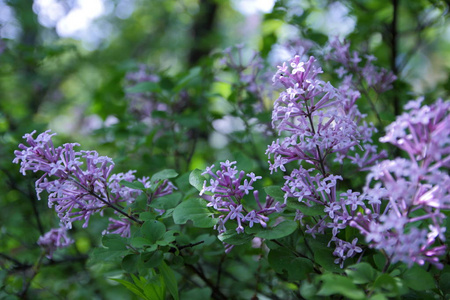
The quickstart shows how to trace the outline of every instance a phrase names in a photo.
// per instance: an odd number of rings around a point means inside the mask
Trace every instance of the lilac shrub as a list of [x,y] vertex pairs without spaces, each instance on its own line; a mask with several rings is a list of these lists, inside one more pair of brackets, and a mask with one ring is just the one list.
[[[274,77],[274,81],[282,83],[286,89],[275,102],[272,120],[281,137],[266,149],[270,159],[273,154],[273,162],[269,161],[271,172],[279,170],[286,172],[287,163],[297,161],[301,164],[285,177],[286,181],[282,189],[285,193],[285,199],[294,198],[308,206],[322,205],[327,217],[318,218],[314,225],[306,224],[307,232],[314,235],[331,228],[335,250],[336,262],[342,266],[346,259],[362,252],[362,248],[357,245],[357,237],[350,243],[337,237],[339,233],[349,225],[359,228],[372,248],[383,250],[392,262],[401,261],[411,266],[414,262],[423,265],[426,261],[442,267],[437,257],[445,253],[445,246],[436,244],[436,239],[445,240],[442,223],[445,216],[440,209],[449,209],[449,175],[441,169],[449,167],[449,102],[437,101],[434,105],[420,107],[420,100],[410,102],[405,108],[408,112],[399,117],[396,122],[387,127],[387,135],[379,141],[391,143],[408,153],[409,159],[399,158],[376,163],[386,156],[385,152],[377,153],[376,147],[372,145],[372,134],[376,131],[373,125],[365,122],[355,103],[359,96],[357,91],[352,90],[350,77],[337,89],[316,78],[322,71],[314,65],[315,60],[312,56],[307,62],[302,62],[298,56],[290,60],[289,65],[283,64]],[[337,181],[342,180],[342,176],[330,174],[325,159],[332,153],[336,154],[334,161],[342,163],[342,159],[348,159],[362,170],[370,169],[364,193],[349,191],[337,195],[336,189]],[[429,225],[428,230],[410,226],[425,222]],[[362,157],[355,151],[357,147],[366,152]],[[295,219],[302,220],[304,214],[299,210]],[[388,80],[383,84],[388,84],[393,76],[387,76]],[[390,201],[387,205],[381,205],[384,200]],[[383,75],[376,84],[382,84]],[[306,164],[313,166],[305,169]],[[359,63],[354,61],[354,68]]]
[[394,262],[401,261],[411,266],[415,263],[422,265],[426,262],[433,264],[440,268],[444,267],[439,261],[438,256],[443,255],[446,250],[444,233],[447,229],[444,225],[445,215],[442,211],[450,209],[450,178],[448,171],[450,164],[450,101],[439,100],[434,104],[421,106],[422,98],[415,101],[410,101],[405,107],[405,112],[386,128],[386,135],[379,141],[391,143],[407,153],[407,158],[397,158],[393,160],[386,160],[373,167],[367,177],[365,192],[370,195],[377,195],[370,209],[366,209],[364,213],[358,213],[357,217],[352,220],[351,225],[359,229],[371,247],[385,252],[390,261]]
[[[271,174],[280,171],[284,173],[285,184],[280,188],[284,193],[284,203],[275,202],[269,195],[264,208],[259,202],[258,193],[252,185],[259,177],[250,172],[244,181],[245,172],[236,170],[235,162],[221,163],[220,169],[214,173],[212,165],[202,174],[212,176],[209,182],[205,181],[201,193],[210,192],[203,196],[219,217],[216,227],[221,234],[226,231],[225,223],[233,219],[237,225],[236,233],[243,233],[246,223],[250,227],[257,222],[265,229],[269,213],[280,212],[294,200],[307,207],[322,208],[324,214],[307,219],[301,209],[297,209],[295,217],[314,238],[319,234],[332,233],[328,246],[334,245],[335,263],[342,267],[347,259],[363,253],[364,247],[355,235],[349,241],[345,240],[341,232],[349,226],[358,228],[371,248],[382,250],[390,262],[403,261],[410,267],[414,262],[423,265],[426,261],[441,267],[437,257],[445,252],[445,246],[438,244],[437,240],[443,242],[445,229],[442,225],[445,216],[440,210],[449,208],[449,175],[442,170],[449,167],[449,123],[448,114],[449,104],[440,100],[434,105],[420,107],[420,100],[410,102],[405,108],[408,112],[399,117],[396,122],[387,127],[387,135],[379,141],[391,143],[408,153],[409,159],[382,160],[388,156],[386,151],[379,151],[373,140],[373,134],[378,131],[373,124],[366,121],[367,115],[360,112],[357,103],[361,96],[359,90],[363,81],[379,94],[390,88],[395,77],[391,73],[372,64],[373,57],[367,55],[364,67],[359,65],[362,60],[357,52],[350,55],[349,44],[343,44],[336,40],[331,43],[333,49],[328,57],[342,64],[339,77],[343,79],[338,89],[319,78],[322,71],[314,57],[304,59],[298,55],[281,65],[273,78],[274,84],[285,87],[275,102],[272,114],[272,128],[278,132],[278,137],[266,150]],[[346,161],[354,166],[357,172],[369,171],[366,186],[362,192],[349,189],[340,193],[336,187],[344,179],[341,174],[331,174],[331,162],[342,164]],[[241,200],[252,191],[260,210],[247,210]],[[232,245],[226,245],[227,253],[232,249]]]

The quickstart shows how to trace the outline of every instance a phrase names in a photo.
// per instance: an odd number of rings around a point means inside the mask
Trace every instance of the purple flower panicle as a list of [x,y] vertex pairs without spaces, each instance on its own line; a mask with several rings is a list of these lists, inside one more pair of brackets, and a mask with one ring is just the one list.
[[111,174],[115,164],[109,157],[101,156],[95,151],[77,151],[73,148],[79,144],[69,143],[55,148],[52,141],[53,134],[49,130],[33,138],[35,131],[24,136],[28,145],[19,144],[20,150],[15,151],[16,158],[12,161],[21,165],[20,171],[24,174],[29,170],[36,172],[40,171],[44,173],[35,183],[38,199],[42,191],[47,191],[49,195],[48,200],[49,207],[54,207],[61,221],[67,228],[71,228],[73,221],[84,220],[83,227],[87,227],[90,217],[96,213],[100,213],[105,207],[122,202],[132,202],[141,191],[119,185],[120,180],[135,181],[134,170],[127,173]]
[[[221,234],[226,231],[226,224],[230,219],[237,223],[236,233],[243,233],[245,225],[252,227],[256,224],[266,227],[269,219],[267,215],[277,212],[281,212],[286,205],[275,201],[272,197],[267,195],[265,205],[261,204],[259,197],[259,192],[253,188],[254,182],[261,179],[261,176],[257,176],[253,173],[245,174],[245,171],[238,171],[235,166],[236,162],[232,162],[228,161],[220,163],[220,169],[213,173],[214,165],[206,168],[202,175],[207,174],[211,176],[209,183],[205,179],[201,195],[206,192],[211,192],[212,196],[206,197],[209,201],[208,206],[214,208],[219,216],[216,228]],[[243,198],[252,193],[259,209],[248,210],[243,204]],[[245,175],[248,178],[244,179]]]
[[[373,167],[367,177],[365,192],[377,196],[377,203],[365,211],[365,214],[360,213],[350,224],[359,229],[372,248],[383,250],[393,262],[401,261],[411,266],[415,263],[422,265],[427,262],[433,264],[439,268],[443,267],[438,257],[444,254],[446,250],[444,233],[447,229],[444,225],[445,215],[442,211],[450,209],[450,178],[448,170],[450,165],[450,101],[437,100],[433,105],[421,105],[422,99],[409,102],[405,107],[406,111],[387,127],[386,135],[379,140],[383,142],[388,142],[400,148],[408,154],[408,158],[397,158],[393,160],[386,160]],[[381,210],[381,200],[387,203],[386,209]],[[420,222],[425,225],[419,227]]]
[[118,234],[122,236],[122,237],[129,238],[131,235],[130,229],[131,225],[131,221],[128,219],[119,219],[109,218],[110,223],[109,224],[107,228],[107,229],[102,232],[103,235],[108,234]]
[[[351,90],[349,86],[342,86],[338,89],[320,79],[321,70],[314,56],[303,62],[299,55],[280,65],[273,79],[274,83],[284,86],[285,90],[281,92],[275,103],[272,118],[272,127],[278,130],[279,138],[268,147],[266,153],[270,159],[269,163],[271,172],[280,170],[286,172],[286,165],[292,162],[302,163],[288,175],[284,176],[285,183],[282,189],[285,193],[285,203],[290,197],[308,206],[322,206],[326,216],[317,218],[315,224],[306,224],[306,232],[313,235],[322,234],[331,229],[332,235],[331,241],[337,246],[333,254],[338,257],[335,261],[342,266],[345,259],[360,253],[360,248],[356,246],[357,238],[350,243],[338,238],[338,234],[347,227],[359,208],[366,206],[366,196],[349,190],[339,196],[336,189],[338,180],[343,180],[342,176],[330,174],[326,159],[332,154],[340,164],[345,158],[362,169],[367,168],[386,154],[377,152],[376,147],[370,145],[372,134],[377,131],[372,124],[367,124],[364,120],[365,115],[361,114],[355,102],[360,96],[358,92]],[[294,218],[303,222],[303,215],[300,209]],[[361,156],[358,151],[365,152]]]
[[46,254],[47,258],[52,259],[54,252],[58,249],[67,247],[73,243],[73,240],[67,236],[67,230],[64,226],[59,228],[54,228],[49,231],[39,238],[37,243],[43,250]]
[[[34,137],[35,131],[24,136],[28,145],[19,144],[20,150],[15,151],[16,158],[12,162],[21,164],[20,171],[25,175],[26,171],[41,172],[45,173],[35,182],[38,200],[42,191],[47,190],[49,207],[54,207],[62,224],[69,230],[72,226],[73,221],[84,220],[83,227],[87,227],[91,216],[97,213],[102,214],[104,209],[108,207],[113,208],[116,214],[127,217],[129,219],[110,219],[110,224],[104,234],[119,234],[124,237],[129,237],[131,221],[140,222],[136,218],[121,211],[121,204],[132,204],[142,191],[127,187],[120,184],[121,180],[131,182],[138,180],[148,189],[152,184],[148,177],[136,178],[133,170],[123,173],[113,174],[114,162],[109,157],[101,156],[95,151],[78,151],[74,149],[78,144],[65,144],[59,147],[53,145],[52,138],[55,134],[49,130]],[[171,194],[175,188],[171,182],[165,180],[159,184],[155,182],[158,186],[149,200],[166,195]]]

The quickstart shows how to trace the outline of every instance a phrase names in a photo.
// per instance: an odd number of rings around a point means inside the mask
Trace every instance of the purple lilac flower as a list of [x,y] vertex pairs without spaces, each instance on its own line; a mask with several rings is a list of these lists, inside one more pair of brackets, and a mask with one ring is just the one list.
[[[393,262],[401,261],[411,266],[415,263],[422,265],[427,262],[435,265],[440,268],[444,267],[437,257],[445,253],[447,247],[436,241],[445,241],[444,233],[446,229],[443,223],[446,215],[441,211],[450,209],[450,178],[448,171],[450,164],[450,101],[445,102],[439,99],[432,105],[419,106],[423,99],[407,103],[405,107],[406,111],[387,127],[387,133],[379,141],[392,143],[407,153],[409,158],[398,158],[394,160],[386,160],[373,167],[367,177],[365,192],[372,195],[372,202],[376,197],[377,201],[370,209],[366,209],[365,214],[360,213],[350,224],[359,229],[373,248],[383,250]],[[381,210],[381,201],[386,202],[386,209]],[[417,228],[420,223],[424,224],[425,228]]]
[[[126,89],[126,96],[129,101],[129,111],[141,121],[149,125],[160,125],[169,126],[161,119],[156,120],[152,115],[154,111],[161,111],[169,113],[171,112],[171,107],[158,98],[158,94],[153,92],[131,92]],[[141,64],[137,71],[129,72],[126,76],[127,86],[132,88],[134,86],[144,83],[153,83],[157,84],[160,82],[160,78],[151,67]]]
[[295,56],[289,63],[278,67],[278,71],[274,77],[274,82],[282,84],[286,89],[275,102],[272,117],[272,125],[283,138],[275,140],[266,152],[270,159],[273,154],[273,163],[269,161],[271,173],[280,169],[284,172],[286,163],[294,161],[306,161],[325,173],[323,162],[328,155],[348,151],[360,143],[362,135],[353,119],[353,115],[346,113],[344,99],[337,89],[333,87],[330,83],[326,83],[317,77],[323,71],[315,65],[316,60],[311,56],[307,62],[301,62],[299,56]]
[[105,156],[99,156],[96,151],[77,151],[73,148],[79,144],[68,144],[55,148],[52,141],[52,135],[49,130],[38,135],[37,139],[33,138],[35,131],[24,136],[29,146],[20,143],[19,147],[23,151],[15,150],[16,157],[13,162],[22,164],[20,169],[23,175],[28,170],[45,172],[35,183],[38,199],[40,199],[40,193],[45,190],[49,193],[48,200],[49,207],[54,207],[61,221],[67,228],[71,228],[73,221],[84,220],[83,227],[87,227],[90,217],[96,213],[100,213],[104,208],[122,202],[131,202],[141,191],[118,185],[118,180],[134,180],[133,172],[111,176],[114,164],[110,158]]
[[[277,212],[281,212],[285,205],[275,201],[272,197],[268,196],[264,205],[261,204],[259,197],[259,192],[252,186],[255,181],[262,179],[262,176],[257,176],[253,173],[245,174],[245,171],[238,171],[235,166],[236,162],[232,162],[228,161],[220,163],[220,169],[213,173],[214,165],[207,167],[203,175],[207,174],[211,176],[209,183],[205,179],[201,195],[206,192],[211,192],[212,196],[207,198],[211,202],[207,205],[214,208],[217,211],[218,221],[215,228],[221,233],[226,231],[226,224],[229,220],[233,220],[237,224],[236,233],[243,233],[245,224],[252,228],[255,224],[259,224],[265,228],[269,219],[267,215]],[[242,201],[251,191],[259,209],[249,210],[244,206]],[[225,248],[230,251],[233,247],[229,246]],[[244,180],[244,176],[249,177]]]
[[[311,57],[303,62],[299,56],[295,57],[279,66],[273,79],[275,83],[283,85],[285,89],[275,103],[272,118],[272,126],[277,129],[280,137],[269,146],[266,153],[274,161],[269,161],[271,172],[280,170],[286,172],[286,164],[295,161],[302,164],[284,177],[285,183],[282,189],[285,193],[285,203],[290,197],[309,206],[322,206],[326,214],[325,218],[316,218],[316,224],[306,224],[307,232],[313,235],[325,233],[325,229],[331,230],[333,237],[331,241],[336,245],[335,255],[339,258],[335,261],[342,266],[345,259],[362,252],[354,250],[356,245],[351,246],[353,250],[348,253],[349,243],[337,237],[341,230],[348,226],[360,207],[364,209],[369,198],[368,194],[362,194],[349,190],[345,193],[337,194],[336,188],[338,180],[342,180],[342,176],[330,174],[326,161],[328,156],[334,155],[336,162],[347,158],[361,169],[367,168],[377,162],[385,153],[377,153],[376,147],[372,146],[372,135],[376,130],[372,124],[368,124],[364,121],[365,115],[361,114],[355,102],[361,95],[344,84],[338,89],[320,79],[321,68],[317,66],[315,58]],[[355,54],[352,58],[354,65],[358,63],[359,57]],[[296,219],[302,220],[302,212],[296,212]],[[357,150],[365,153],[358,155]],[[304,168],[308,164],[311,168]]]
[[263,69],[263,61],[258,52],[254,51],[248,56],[242,44],[236,46],[227,48],[223,52],[224,55],[221,61],[228,69],[235,71],[239,78],[239,83],[243,85],[246,90],[257,97],[260,101],[255,108],[257,110],[261,110],[263,105],[262,103],[262,99],[265,92],[273,92],[260,82],[260,78],[264,76]]
[[364,55],[364,59],[360,57],[360,54],[356,51],[350,52],[350,43],[346,42],[347,41],[341,42],[337,37],[330,40],[330,52],[326,55],[326,59],[334,61],[341,65],[336,71],[340,78],[342,78],[346,75],[351,77],[355,76],[359,79],[354,78],[357,82],[360,79],[364,80],[370,88],[372,88],[378,93],[382,93],[392,88],[392,83],[396,80],[396,76],[391,72],[385,69],[377,67],[372,63],[376,58],[372,55]]
[[[97,212],[101,214],[106,207],[114,208],[115,212],[130,219],[113,220],[105,233],[116,233],[125,236],[129,236],[130,221],[141,222],[132,215],[128,215],[121,210],[121,203],[132,204],[142,191],[126,187],[120,184],[122,180],[131,182],[136,180],[135,171],[130,171],[123,173],[112,174],[114,164],[112,160],[105,156],[101,156],[95,151],[77,151],[73,148],[79,144],[66,144],[55,148],[52,141],[53,134],[49,130],[33,138],[35,131],[24,136],[28,145],[19,144],[20,150],[15,151],[16,158],[12,161],[21,165],[20,171],[24,174],[29,170],[36,172],[40,171],[44,173],[35,183],[38,199],[42,191],[47,190],[49,207],[54,207],[62,224],[70,230],[73,221],[84,220],[83,227],[87,227],[90,217]],[[151,195],[152,199],[172,193],[175,186],[166,180],[161,183],[155,182],[158,186],[155,192]],[[149,178],[145,177],[138,180],[147,188],[151,186]]]
[[58,249],[67,247],[73,243],[73,240],[67,236],[67,230],[64,226],[59,228],[54,228],[49,231],[39,238],[37,244],[43,249],[46,254],[47,258],[52,259],[54,252]]
[[367,123],[364,119],[367,115],[361,114],[354,103],[360,96],[359,90],[363,91],[373,110],[376,110],[375,105],[368,95],[367,89],[372,88],[378,95],[392,88],[392,83],[396,80],[396,76],[391,72],[382,68],[377,67],[372,63],[377,59],[372,55],[363,55],[364,60],[357,51],[350,52],[350,45],[347,41],[342,42],[337,38],[330,40],[330,50],[326,57],[326,59],[339,63],[340,67],[336,71],[339,78],[343,79],[338,91],[344,96],[344,106],[347,115],[351,115],[358,127],[358,131],[363,135],[359,147],[364,153],[356,151],[338,153],[334,161],[342,163],[343,159],[347,158],[361,170],[366,171],[379,160],[388,157],[385,151],[378,152],[377,146],[372,145],[371,135],[378,131],[372,123]]
[[103,231],[102,235],[109,234],[118,234],[122,236],[122,237],[129,238],[131,234],[130,232],[131,222],[129,219],[119,219],[109,218],[110,223],[107,228],[107,229]]

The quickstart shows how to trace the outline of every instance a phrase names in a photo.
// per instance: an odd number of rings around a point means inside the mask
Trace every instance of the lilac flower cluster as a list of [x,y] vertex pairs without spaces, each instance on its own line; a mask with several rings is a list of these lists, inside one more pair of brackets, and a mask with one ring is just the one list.
[[[398,158],[394,160],[386,160],[373,167],[367,177],[365,193],[377,196],[371,209],[366,209],[364,214],[360,213],[352,220],[351,225],[359,229],[373,248],[383,250],[392,262],[402,261],[411,267],[415,262],[421,265],[427,262],[443,268],[437,257],[445,253],[447,247],[440,242],[445,241],[444,233],[446,229],[443,225],[445,215],[441,211],[450,209],[450,178],[448,171],[450,164],[450,101],[439,100],[432,105],[421,105],[423,98],[409,102],[405,107],[406,112],[397,117],[396,121],[387,127],[387,133],[380,141],[390,143],[405,151],[409,158]],[[382,201],[387,202],[384,210]]]
[[380,94],[392,88],[392,83],[396,80],[396,76],[391,72],[385,69],[377,67],[372,63],[377,59],[372,55],[363,55],[364,59],[357,51],[350,52],[350,44],[347,42],[341,42],[337,37],[329,41],[330,50],[324,57],[341,65],[336,70],[337,76],[343,80],[339,87],[340,94],[343,95],[343,106],[346,112],[356,123],[360,132],[363,133],[360,148],[364,149],[363,153],[356,151],[351,153],[345,152],[338,152],[334,161],[342,163],[343,159],[349,159],[362,170],[367,171],[369,167],[379,160],[388,157],[385,151],[378,152],[377,146],[373,144],[371,136],[378,131],[373,124],[365,121],[367,115],[360,112],[354,102],[361,97],[361,91],[377,116],[381,126],[381,121],[377,112],[374,101],[370,98],[368,90],[370,88],[378,94]]
[[[243,233],[245,223],[251,228],[255,224],[259,224],[265,228],[269,219],[267,215],[277,212],[281,212],[286,205],[276,201],[273,198],[267,195],[265,205],[261,204],[259,197],[259,192],[253,188],[254,182],[263,178],[252,173],[246,174],[244,171],[238,171],[235,166],[236,162],[232,162],[228,161],[220,163],[220,169],[213,173],[214,165],[206,168],[202,175],[208,174],[212,177],[208,183],[205,179],[200,196],[207,192],[213,193],[210,197],[205,197],[209,202],[207,206],[214,208],[219,216],[218,221],[215,227],[219,233],[223,233],[227,230],[225,226],[229,220],[234,220],[237,224],[236,233]],[[248,210],[243,204],[243,200],[245,196],[250,194],[251,191],[259,209]],[[249,178],[244,179],[245,175]]]
[[[326,59],[334,61],[341,65],[335,72],[338,74],[339,78],[344,78],[344,81],[349,82],[353,80],[360,84],[363,79],[366,82],[367,86],[374,89],[378,93],[382,93],[392,88],[392,83],[396,80],[396,76],[392,72],[382,68],[377,67],[372,63],[377,59],[372,55],[364,55],[362,58],[357,51],[350,52],[350,43],[346,42],[342,42],[337,38],[335,38],[330,41],[330,52],[325,57]],[[354,75],[359,78],[353,78]]]
[[[109,227],[104,233],[119,234],[124,237],[130,237],[130,226],[132,221],[140,223],[135,217],[124,212],[121,205],[133,203],[142,191],[127,187],[120,184],[121,181],[136,181],[135,170],[124,173],[111,174],[115,164],[109,157],[101,156],[95,151],[76,151],[75,147],[79,144],[68,143],[56,148],[51,140],[55,134],[49,130],[34,137],[35,131],[24,136],[28,145],[19,144],[20,151],[16,149],[14,163],[21,163],[20,171],[25,175],[26,171],[41,172],[45,173],[35,182],[38,199],[44,190],[48,192],[48,207],[54,207],[62,224],[69,230],[72,226],[73,221],[84,220],[83,227],[87,227],[91,216],[97,213],[102,214],[105,208],[113,208],[115,214],[127,218],[118,220],[111,218]],[[152,196],[157,197],[171,193],[174,187],[170,182],[163,181]],[[148,177],[137,179],[146,187],[150,187],[151,183]]]
[[[160,101],[155,92],[133,92],[127,91],[126,95],[129,100],[129,108],[130,112],[143,122],[153,125],[155,121],[151,114],[155,111],[163,111],[167,112],[171,110],[168,105]],[[132,87],[142,83],[153,83],[158,84],[160,81],[160,77],[149,67],[143,64],[142,63],[137,71],[127,73],[126,77],[127,85]]]
[[288,62],[279,67],[273,79],[275,83],[281,83],[286,90],[282,91],[275,103],[272,115],[272,125],[274,129],[278,129],[278,134],[284,133],[282,140],[278,139],[269,146],[266,152],[269,156],[273,155],[273,163],[269,161],[271,172],[279,170],[286,171],[285,164],[298,160],[308,162],[325,173],[323,162],[329,154],[346,151],[358,144],[361,135],[354,121],[345,114],[342,107],[342,98],[337,89],[319,79],[318,75],[322,72],[321,68],[315,66],[315,57],[311,57],[304,63],[298,55]]
[[36,172],[40,171],[45,173],[35,182],[38,199],[43,190],[48,192],[48,204],[50,208],[54,206],[60,220],[70,230],[73,221],[84,220],[83,227],[87,227],[90,218],[93,214],[101,212],[105,207],[124,202],[131,202],[140,192],[126,187],[122,187],[118,184],[119,180],[134,181],[134,175],[130,172],[123,174],[118,174],[110,177],[114,164],[110,158],[105,156],[99,156],[96,151],[77,151],[73,148],[79,144],[69,143],[55,148],[52,141],[52,135],[49,131],[39,134],[37,138],[33,139],[34,131],[24,136],[29,146],[20,143],[19,147],[22,151],[16,150],[14,163],[20,163],[22,175],[28,170]]
[[253,105],[253,111],[257,113],[263,111],[266,106],[264,102],[264,98],[271,99],[274,91],[273,87],[268,86],[264,83],[270,78],[270,72],[265,71],[263,61],[259,53],[253,50],[250,55],[245,50],[243,45],[240,44],[233,47],[229,47],[223,51],[223,56],[221,63],[227,68],[234,71],[238,78],[239,87],[255,97],[257,100]]
[[67,236],[67,228],[63,227],[58,228],[54,228],[49,231],[39,238],[37,243],[43,250],[46,254],[47,258],[52,259],[54,251],[57,249],[65,248],[73,243],[73,240]]
[[[319,206],[324,208],[325,217],[316,219],[316,224],[306,224],[307,232],[313,235],[323,233],[330,228],[332,232],[332,240],[336,247],[334,253],[337,257],[336,262],[342,266],[345,259],[360,253],[362,249],[356,245],[357,238],[350,243],[338,238],[338,234],[347,227],[360,207],[365,207],[365,202],[369,200],[368,195],[361,195],[350,190],[338,195],[336,189],[337,181],[342,180],[342,176],[330,174],[327,164],[327,157],[333,154],[336,161],[341,162],[345,157],[361,169],[366,168],[385,155],[385,153],[377,153],[376,147],[370,145],[375,128],[372,124],[364,122],[365,115],[361,114],[355,104],[360,94],[347,87],[335,88],[329,83],[325,83],[318,76],[323,72],[316,64],[315,58],[311,57],[306,61],[302,61],[300,56],[296,56],[287,63],[282,64],[273,78],[274,83],[283,85],[285,89],[276,100],[272,116],[272,126],[277,129],[280,137],[268,147],[266,153],[273,162],[269,161],[271,172],[280,170],[287,173],[286,165],[294,161],[301,164],[285,177],[285,183],[282,189],[285,193],[285,202],[291,197],[309,206]],[[302,221],[303,217],[302,211],[297,211],[296,220]],[[368,152],[361,156],[355,150]],[[312,168],[305,168],[304,164],[310,164]]]

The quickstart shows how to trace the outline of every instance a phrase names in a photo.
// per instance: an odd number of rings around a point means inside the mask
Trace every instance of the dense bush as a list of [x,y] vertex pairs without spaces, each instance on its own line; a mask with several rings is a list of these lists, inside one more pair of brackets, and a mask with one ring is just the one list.
[[[450,104],[447,93],[449,40],[437,37],[448,30],[446,2],[420,1],[410,4],[394,1],[315,1],[301,5],[278,0],[270,13],[261,15],[260,32],[247,35],[258,42],[259,51],[240,43],[247,33],[232,34],[241,17],[226,1],[154,1],[138,3],[131,17],[120,20],[109,16],[104,19],[115,26],[115,35],[87,50],[76,42],[56,37],[55,29],[40,26],[28,1],[7,2],[21,27],[21,34],[2,41],[0,86],[3,100],[0,105],[2,212],[2,236],[0,246],[1,298],[126,299],[135,297],[145,299],[377,299],[400,298],[447,299],[449,275],[447,218],[450,206]],[[347,32],[332,29],[320,18],[338,18],[338,23],[353,22],[356,26]]]

